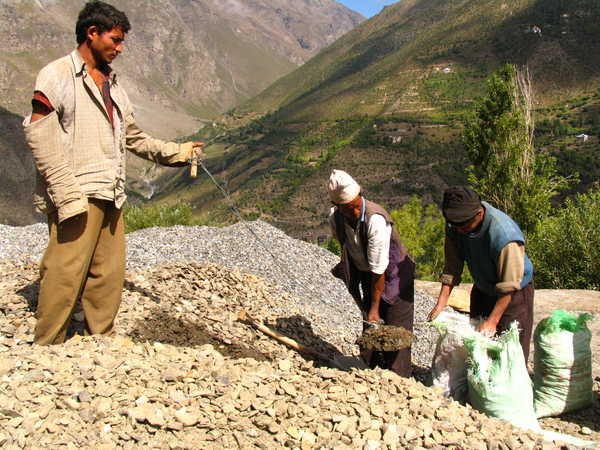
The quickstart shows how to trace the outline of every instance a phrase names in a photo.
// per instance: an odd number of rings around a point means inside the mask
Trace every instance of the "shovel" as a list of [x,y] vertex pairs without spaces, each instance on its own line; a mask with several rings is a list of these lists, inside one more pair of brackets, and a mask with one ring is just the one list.
[[341,370],[348,371],[352,368],[363,369],[367,369],[368,368],[363,361],[356,357],[349,357],[340,355],[336,356],[332,359],[288,337],[275,332],[251,317],[246,310],[242,310],[238,316],[238,321],[252,325],[256,329],[284,344],[292,348],[309,355],[314,358],[321,360]]

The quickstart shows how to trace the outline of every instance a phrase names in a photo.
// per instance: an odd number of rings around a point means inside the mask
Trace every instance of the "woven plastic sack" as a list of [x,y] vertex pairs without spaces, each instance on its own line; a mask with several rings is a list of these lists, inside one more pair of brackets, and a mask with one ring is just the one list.
[[467,374],[470,401],[474,408],[492,418],[509,422],[518,427],[525,429],[540,430],[533,406],[533,391],[531,381],[527,371],[524,355],[519,342],[519,333],[517,322],[513,322],[507,331],[497,338],[493,339],[487,337],[480,333],[463,339],[471,358],[471,365]]
[[437,329],[440,335],[437,341],[432,361],[429,385],[440,387],[445,397],[450,397],[464,405],[469,401],[467,374],[469,353],[463,342],[463,337],[474,333],[480,323],[480,319],[471,319],[465,314],[444,311],[430,324]]
[[536,328],[534,335],[534,408],[538,418],[559,415],[563,413],[578,410],[592,405],[594,401],[592,368],[591,335],[587,323],[592,317],[588,314],[577,315],[563,310],[554,310],[552,316],[542,320]]

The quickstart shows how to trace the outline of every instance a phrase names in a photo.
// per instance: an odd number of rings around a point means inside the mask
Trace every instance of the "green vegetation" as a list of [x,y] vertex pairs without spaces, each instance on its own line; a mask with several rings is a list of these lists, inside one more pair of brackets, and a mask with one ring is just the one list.
[[336,239],[332,237],[332,238],[328,239],[322,246],[334,254],[340,257],[341,257],[341,247],[339,243]]
[[189,226],[209,225],[217,226],[209,220],[192,216],[192,206],[187,203],[179,203],[171,206],[158,204],[152,205],[144,205],[137,207],[124,207],[125,232],[129,233],[134,231],[151,227],[168,227],[176,225]]
[[555,158],[550,157],[546,152],[536,151],[533,141],[532,96],[530,79],[527,73],[518,71],[511,65],[506,65],[498,73],[493,75],[488,84],[488,96],[476,106],[477,121],[469,125],[462,134],[469,157],[473,164],[469,169],[469,181],[484,199],[513,218],[525,232],[533,232],[540,221],[549,215],[551,207],[550,198],[558,194],[559,189],[568,187],[575,179],[571,181],[556,175]]
[[527,247],[527,251],[534,265],[536,287],[551,289],[600,289],[600,191],[596,190],[583,194],[577,194],[574,199],[567,199],[564,206],[556,210],[554,214],[543,219],[535,233],[530,236]]
[[391,215],[402,241],[411,255],[415,260],[417,267],[417,278],[422,280],[437,281],[442,271],[444,260],[443,247],[445,232],[445,222],[440,210],[436,205],[424,205],[417,196],[413,196],[410,202],[398,210],[392,211]]

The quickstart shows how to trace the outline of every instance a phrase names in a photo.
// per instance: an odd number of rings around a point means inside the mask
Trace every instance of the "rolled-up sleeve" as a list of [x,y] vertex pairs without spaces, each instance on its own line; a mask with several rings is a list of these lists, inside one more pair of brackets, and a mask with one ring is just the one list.
[[458,286],[461,281],[464,268],[464,260],[461,256],[455,241],[452,240],[446,229],[444,248],[445,261],[442,273],[440,277],[440,282],[446,285],[453,286]]
[[522,242],[514,241],[507,244],[500,253],[497,259],[497,276],[500,281],[496,284],[495,289],[498,293],[508,293],[517,291],[521,289],[520,285],[523,278],[524,270],[524,266],[525,248]]

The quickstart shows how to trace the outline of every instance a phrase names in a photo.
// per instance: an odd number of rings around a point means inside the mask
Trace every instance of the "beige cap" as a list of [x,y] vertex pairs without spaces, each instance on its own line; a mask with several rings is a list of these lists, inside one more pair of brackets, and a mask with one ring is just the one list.
[[328,187],[331,199],[334,203],[341,204],[346,204],[352,201],[360,194],[361,189],[357,182],[347,173],[341,170],[336,170],[334,169],[331,174]]

